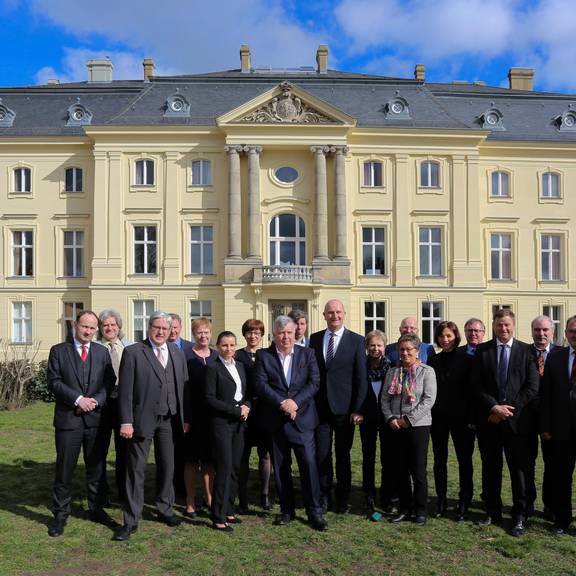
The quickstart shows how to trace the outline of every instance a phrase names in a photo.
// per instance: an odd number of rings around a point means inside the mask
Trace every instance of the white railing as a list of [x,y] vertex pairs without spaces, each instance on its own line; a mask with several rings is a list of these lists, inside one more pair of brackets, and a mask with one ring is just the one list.
[[294,265],[271,265],[271,266],[262,266],[262,282],[312,282],[312,266]]

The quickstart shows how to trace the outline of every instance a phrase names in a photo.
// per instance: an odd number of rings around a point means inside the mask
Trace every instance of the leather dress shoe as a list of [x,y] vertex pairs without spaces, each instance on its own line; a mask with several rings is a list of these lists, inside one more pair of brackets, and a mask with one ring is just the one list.
[[104,510],[100,509],[96,509],[89,512],[89,519],[93,522],[106,526],[110,528],[118,528],[118,523],[107,514]]
[[51,537],[58,537],[63,534],[66,523],[66,519],[61,519],[55,518],[50,524],[48,528],[48,535]]
[[136,525],[124,524],[114,535],[112,540],[117,541],[127,541],[133,533],[137,531],[138,527]]
[[345,515],[349,514],[350,508],[348,504],[349,503],[339,503],[336,509],[336,513],[340,515]]
[[563,525],[557,524],[555,524],[552,528],[552,532],[556,535],[564,535],[568,533],[568,527]]
[[412,520],[411,519],[411,515],[407,513],[402,512],[397,515],[390,518],[389,522],[393,524],[397,524],[403,522]]
[[426,525],[427,520],[426,516],[422,515],[419,515],[415,517],[414,521],[417,525],[422,526]]
[[457,522],[463,522],[467,520],[468,518],[468,507],[464,505],[459,505],[457,511],[456,518]]
[[447,507],[446,499],[440,496],[437,500],[436,509],[434,514],[435,518],[440,518],[445,516],[446,515]]
[[310,526],[314,529],[318,531],[326,531],[328,528],[328,524],[324,517],[320,515],[315,515],[317,516],[312,516],[309,520]]
[[234,531],[233,527],[226,523],[221,525],[217,525],[220,523],[215,523],[214,521],[211,525],[212,529],[213,529],[220,532],[230,533]]
[[228,516],[226,519],[226,523],[229,524],[241,524],[243,520],[235,516]]
[[366,508],[371,514],[375,509],[375,501],[374,497],[370,496],[367,496],[366,499]]
[[273,506],[272,502],[270,499],[268,494],[261,494],[260,498],[262,510],[268,511],[272,510]]
[[289,523],[295,518],[295,513],[293,512],[291,513],[283,513],[276,515],[274,522],[274,525],[281,526],[287,525]]
[[197,512],[195,511],[184,511],[182,514],[185,518],[190,519],[195,519],[197,516]]
[[173,528],[178,526],[182,523],[181,519],[174,515],[168,516],[163,515],[159,515],[158,518],[159,521],[165,524],[169,527]]
[[524,520],[520,519],[515,522],[515,523],[510,532],[510,534],[514,537],[520,537],[526,534],[526,525]]
[[502,523],[502,517],[498,515],[486,515],[482,520],[478,521],[478,525],[483,526],[498,525]]
[[331,509],[332,505],[331,496],[329,495],[324,495],[321,497],[321,501],[322,513],[325,514],[327,513],[329,509]]

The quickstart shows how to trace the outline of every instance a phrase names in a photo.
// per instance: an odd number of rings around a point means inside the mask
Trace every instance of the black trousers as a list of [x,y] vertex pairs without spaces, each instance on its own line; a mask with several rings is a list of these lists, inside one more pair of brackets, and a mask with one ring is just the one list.
[[459,502],[461,506],[469,507],[473,497],[473,455],[475,444],[475,432],[462,422],[451,422],[446,418],[439,416],[433,416],[433,422],[431,428],[431,435],[434,458],[434,463],[433,467],[436,493],[438,499],[446,500],[447,495],[449,438],[452,437],[459,468]]
[[[263,457],[266,453],[272,453],[271,443],[272,444],[270,432],[264,430],[256,425],[248,419],[244,436],[244,448],[238,478],[238,493],[240,505],[248,506],[248,484],[250,473],[250,457],[253,446],[257,447],[259,459]],[[261,486],[261,493],[263,492]]]
[[181,426],[178,416],[158,416],[153,437],[146,438],[138,437],[127,440],[127,459],[125,491],[126,491],[124,518],[124,523],[128,525],[137,525],[141,517],[144,504],[144,494],[145,472],[151,445],[153,441],[156,465],[156,507],[160,514],[168,517],[173,515],[173,506],[175,497],[173,481],[174,471],[174,435],[173,428]]
[[[550,441],[542,440],[540,443],[542,456],[544,463],[544,469],[542,483],[542,501],[546,509],[554,510],[554,479],[552,473],[552,446]],[[535,472],[536,472],[536,462],[538,455],[538,445],[539,441],[537,432],[529,435],[528,439],[529,445],[529,458],[526,481],[527,485],[527,505],[529,510],[533,510],[537,495]]]
[[544,465],[548,468],[551,481],[550,487],[553,494],[550,504],[554,514],[556,524],[567,529],[572,520],[572,491],[573,477],[576,461],[576,436],[573,435],[569,440],[551,440],[547,442],[548,445],[549,461]]
[[398,497],[393,491],[392,480],[389,471],[390,463],[391,437],[392,432],[385,424],[382,416],[373,414],[371,418],[366,418],[360,426],[360,433],[362,448],[362,471],[363,477],[362,486],[365,497],[375,499],[376,493],[375,465],[378,439],[380,440],[380,447],[379,456],[381,468],[380,483],[380,504],[385,507],[389,505],[391,501]]
[[316,447],[321,491],[323,499],[328,499],[331,493],[334,474],[332,460],[332,442],[334,437],[334,442],[336,465],[336,500],[339,505],[347,504],[351,489],[351,463],[350,452],[353,444],[354,432],[354,427],[350,422],[350,415],[330,415],[327,420],[322,421],[316,429]]
[[313,430],[302,432],[290,426],[284,426],[274,433],[272,439],[272,449],[276,488],[282,513],[292,514],[295,509],[294,493],[291,467],[292,463],[291,452],[294,451],[297,460],[300,476],[304,504],[309,518],[321,515],[322,511],[320,486],[316,452],[315,434]]
[[514,519],[526,518],[528,513],[527,500],[528,493],[526,480],[528,475],[530,456],[529,436],[515,433],[507,421],[499,424],[482,423],[478,428],[478,440],[482,462],[482,479],[484,499],[487,513],[493,516],[501,515],[502,507],[501,490],[502,484],[503,452],[505,456],[511,480],[513,505],[511,514]]
[[214,523],[226,523],[226,516],[234,516],[234,501],[237,493],[238,475],[244,447],[244,432],[245,424],[240,421],[229,422],[219,421],[212,423],[211,433],[213,459],[215,472],[211,516]]
[[[125,439],[120,436],[120,423],[118,417],[118,412],[117,399],[113,399],[109,398],[105,407],[103,415],[103,429],[105,449],[105,461],[108,454],[110,442],[113,434],[114,439],[115,453],[115,480],[118,499],[123,500],[125,496],[126,458],[127,445]],[[104,471],[103,484],[104,493],[107,495],[109,490],[105,469]]]
[[86,472],[86,480],[88,505],[91,511],[101,508],[105,499],[105,495],[102,482],[105,472],[105,437],[102,427],[86,427],[82,422],[80,427],[72,430],[55,429],[55,442],[57,458],[55,475],[53,487],[53,513],[56,518],[64,519],[70,514],[72,496],[71,489],[74,471],[82,448]]
[[400,511],[408,514],[413,513],[417,516],[427,516],[428,489],[427,482],[427,458],[430,434],[430,426],[416,426],[418,427],[403,428],[392,432],[391,455],[391,473],[393,478],[395,489],[399,496]]

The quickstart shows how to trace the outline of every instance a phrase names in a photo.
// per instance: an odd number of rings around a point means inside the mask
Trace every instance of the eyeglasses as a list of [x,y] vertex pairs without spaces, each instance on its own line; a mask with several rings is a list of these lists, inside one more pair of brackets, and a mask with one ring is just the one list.
[[467,329],[464,331],[471,333],[483,333],[486,331],[482,329]]

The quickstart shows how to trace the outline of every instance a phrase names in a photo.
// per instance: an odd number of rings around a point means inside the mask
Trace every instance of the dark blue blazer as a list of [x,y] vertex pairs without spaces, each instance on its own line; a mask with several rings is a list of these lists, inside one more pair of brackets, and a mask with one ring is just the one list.
[[[254,372],[254,384],[255,392],[260,400],[260,405],[262,426],[271,431],[276,431],[284,425],[294,426],[302,432],[315,429],[318,424],[318,417],[313,399],[319,388],[320,382],[320,376],[314,353],[311,349],[295,345],[291,371],[291,382],[287,383],[281,363],[274,342],[270,347],[257,351]],[[287,399],[291,399],[297,404],[298,408],[296,419],[292,421],[279,410],[280,403]]]
[[[394,342],[386,346],[385,351],[385,355],[389,360],[394,368],[399,366],[399,360],[398,343]],[[435,354],[435,350],[433,345],[422,343],[419,350],[419,358],[422,363],[428,364],[428,359]]]
[[181,346],[180,348],[184,353],[187,361],[191,359],[191,352],[193,348],[194,344],[194,343],[188,340],[181,338],[180,337]]
[[325,330],[314,333],[310,338],[310,347],[315,351],[317,363],[320,370],[320,389],[316,397],[316,402],[320,417],[324,421],[330,414],[337,415],[348,415],[352,413],[363,414],[364,404],[367,390],[366,358],[364,337],[349,330],[345,329],[333,360],[326,366],[323,351],[323,341]]

